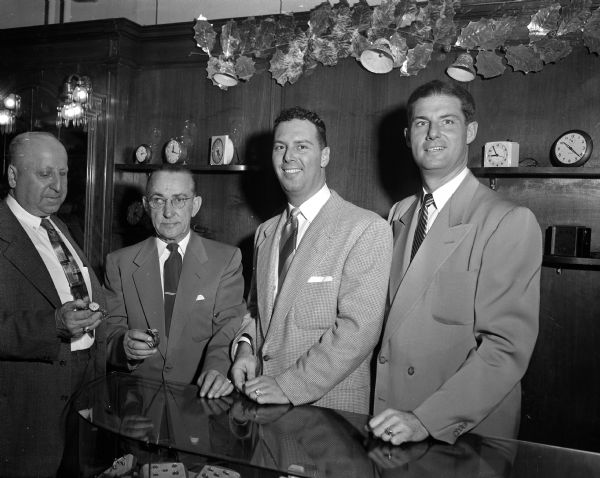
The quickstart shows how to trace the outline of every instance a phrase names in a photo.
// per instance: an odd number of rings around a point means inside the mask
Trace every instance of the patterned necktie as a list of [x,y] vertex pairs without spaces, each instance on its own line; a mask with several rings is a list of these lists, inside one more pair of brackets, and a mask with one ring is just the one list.
[[281,234],[279,245],[279,256],[278,279],[278,289],[280,291],[288,271],[295,252],[297,239],[298,227],[298,216],[300,212],[299,208],[294,208],[289,214]]
[[46,217],[41,220],[41,226],[47,231],[49,239],[56,255],[62,267],[70,287],[72,296],[75,300],[89,297],[88,291],[82,274],[78,266],[71,253],[52,224]]
[[177,289],[182,268],[182,259],[179,253],[177,243],[169,243],[166,248],[171,252],[164,264],[163,279],[164,277],[164,302],[165,324],[165,332],[168,337],[171,321],[176,296]]
[[433,197],[431,193],[428,193],[424,195],[419,217],[418,224],[414,236],[411,254],[411,261],[412,261],[419,248],[425,237],[426,233],[428,218],[428,209],[431,205],[435,206]]

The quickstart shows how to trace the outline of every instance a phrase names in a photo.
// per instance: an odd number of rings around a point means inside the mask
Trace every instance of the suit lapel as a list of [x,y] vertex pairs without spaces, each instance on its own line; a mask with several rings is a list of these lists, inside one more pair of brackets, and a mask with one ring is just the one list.
[[280,233],[286,219],[286,214],[282,213],[278,218],[268,223],[265,227],[257,241],[257,270],[256,277],[257,297],[262,330],[268,330],[273,310],[276,274],[274,273],[273,269],[278,251],[275,245],[275,239]]
[[[158,329],[163,337],[165,335],[164,310],[163,295],[160,278],[160,270],[155,237],[151,237],[142,243],[138,253],[132,261],[139,268],[132,273],[133,279],[148,327]],[[161,342],[159,348],[164,357],[166,350],[166,345]]]
[[32,283],[49,302],[56,308],[61,307],[61,302],[51,277],[40,255],[27,234],[16,218],[12,213],[4,201],[0,202],[0,223],[3,225],[0,228],[0,239],[6,242],[5,247],[0,243],[0,251],[6,258],[10,262],[23,274],[24,279]]
[[411,221],[418,203],[417,197],[412,201],[404,211],[398,211],[397,217],[392,223],[394,241],[394,245],[389,285],[389,292],[390,302],[392,301],[401,282],[402,278],[406,271],[408,265],[404,263],[406,245],[408,242],[408,234],[410,229]]
[[182,270],[178,286],[168,341],[170,351],[178,343],[181,336],[190,317],[189,313],[196,299],[198,292],[202,290],[201,284],[204,271],[208,257],[200,236],[192,232],[185,254],[183,261]]
[[[456,191],[445,206],[439,213],[434,223],[420,247],[419,252],[408,266],[395,295],[392,299],[384,335],[384,340],[393,335],[416,302],[421,300],[422,295],[431,284],[438,270],[457,248],[474,226],[464,222],[464,217],[470,205],[479,182],[470,173]],[[406,236],[403,249],[407,246]]]

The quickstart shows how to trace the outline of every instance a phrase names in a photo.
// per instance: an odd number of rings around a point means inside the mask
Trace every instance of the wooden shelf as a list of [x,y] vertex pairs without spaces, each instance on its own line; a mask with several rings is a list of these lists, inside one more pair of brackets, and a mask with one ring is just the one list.
[[543,257],[543,265],[548,267],[563,268],[592,269],[600,269],[600,258],[592,257],[593,258],[574,257],[558,256],[545,254]]
[[[259,167],[255,165],[225,165],[217,166],[207,165],[203,166],[191,165],[181,165],[187,167],[194,173],[234,173],[254,171],[260,171]],[[164,164],[135,164],[115,164],[115,170],[119,171],[138,172],[149,172],[161,168]]]
[[548,178],[587,178],[589,179],[600,178],[600,168],[570,167],[528,167],[506,168],[490,168],[477,167],[470,168],[474,175],[478,177],[489,178],[511,177],[534,178],[539,178],[543,177]]

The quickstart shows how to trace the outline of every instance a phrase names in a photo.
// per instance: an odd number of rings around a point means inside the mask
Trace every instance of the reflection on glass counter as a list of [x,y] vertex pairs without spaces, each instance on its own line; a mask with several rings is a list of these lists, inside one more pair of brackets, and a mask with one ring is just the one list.
[[260,406],[239,395],[210,400],[198,397],[196,386],[157,382],[116,373],[92,383],[79,393],[72,406],[81,416],[79,463],[82,476],[163,477],[313,477],[345,478],[446,477],[474,478],[511,477],[536,478],[600,476],[600,454],[565,449],[525,442],[497,439],[467,434],[451,445],[433,440],[401,446],[393,446],[372,438],[366,430],[367,416],[309,406]]

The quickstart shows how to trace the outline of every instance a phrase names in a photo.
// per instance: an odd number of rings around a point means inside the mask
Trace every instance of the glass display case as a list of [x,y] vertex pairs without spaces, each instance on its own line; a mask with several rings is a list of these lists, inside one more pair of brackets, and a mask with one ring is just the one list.
[[73,400],[73,412],[80,415],[79,466],[83,477],[185,477],[189,478],[306,477],[356,478],[429,477],[528,477],[600,476],[600,454],[511,440],[505,440],[466,434],[453,445],[432,440],[400,446],[392,446],[370,436],[366,428],[368,416],[311,406],[270,405],[261,406],[238,394],[213,400],[199,398],[197,386],[150,381],[119,373],[113,373],[86,386]]

